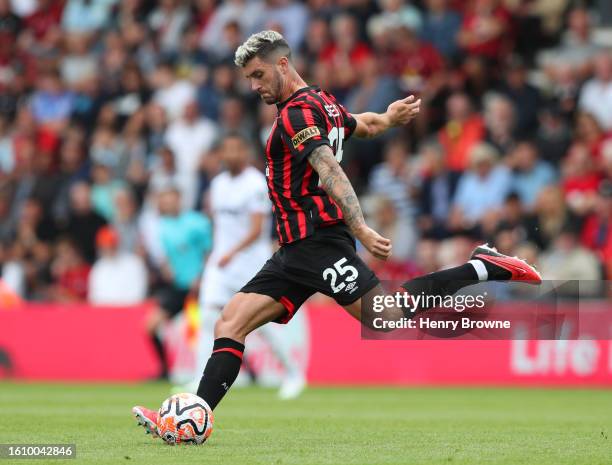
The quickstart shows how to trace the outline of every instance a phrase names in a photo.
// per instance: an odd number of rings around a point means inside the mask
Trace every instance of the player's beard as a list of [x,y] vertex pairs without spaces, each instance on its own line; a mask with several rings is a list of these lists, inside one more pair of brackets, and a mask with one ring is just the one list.
[[282,88],[282,77],[281,73],[275,70],[275,78],[274,82],[270,85],[270,93],[266,97],[262,97],[265,103],[269,105],[281,102]]

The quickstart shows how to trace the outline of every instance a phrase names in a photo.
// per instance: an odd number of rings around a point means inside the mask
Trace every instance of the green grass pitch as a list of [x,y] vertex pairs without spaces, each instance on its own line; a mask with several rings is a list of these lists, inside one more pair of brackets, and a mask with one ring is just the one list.
[[231,391],[215,412],[215,431],[204,446],[168,446],[146,435],[131,416],[130,409],[135,403],[157,408],[169,393],[168,385],[161,383],[134,385],[97,384],[21,384],[0,382],[0,443],[77,443],[77,460],[0,460],[0,463],[148,464],[224,464],[302,464],[306,465],[379,464],[593,464],[612,465],[612,393],[606,390],[421,388],[311,388],[300,399],[290,402],[277,401],[273,390],[250,388]]

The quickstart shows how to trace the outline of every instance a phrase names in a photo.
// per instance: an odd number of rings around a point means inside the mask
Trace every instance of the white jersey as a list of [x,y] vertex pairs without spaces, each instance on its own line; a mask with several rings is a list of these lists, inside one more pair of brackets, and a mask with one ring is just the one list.
[[[268,198],[266,180],[264,175],[253,167],[248,167],[236,177],[227,172],[223,172],[213,179],[210,190],[210,205],[213,221],[213,247],[205,268],[201,298],[205,301],[213,301],[215,305],[224,305],[228,299],[254,276],[272,254],[270,239],[271,204]],[[264,213],[266,217],[259,238],[246,248],[237,253],[231,261],[223,268],[217,266],[218,261],[244,239],[251,229],[251,216],[255,213]]]

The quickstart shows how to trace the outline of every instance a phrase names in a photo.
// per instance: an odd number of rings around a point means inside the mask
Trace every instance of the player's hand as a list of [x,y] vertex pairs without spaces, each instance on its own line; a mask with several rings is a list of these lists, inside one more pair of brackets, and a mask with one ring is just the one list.
[[229,264],[232,259],[234,258],[234,254],[230,252],[226,254],[220,258],[217,264],[220,268],[222,268]]
[[397,126],[404,125],[408,123],[417,116],[420,110],[421,99],[416,100],[414,96],[411,95],[401,100],[398,100],[390,104],[387,109],[387,115],[389,119],[389,122],[392,127]]
[[383,237],[375,231],[367,226],[365,224],[356,234],[357,238],[368,251],[375,257],[381,260],[387,260],[391,255],[392,246],[390,240]]

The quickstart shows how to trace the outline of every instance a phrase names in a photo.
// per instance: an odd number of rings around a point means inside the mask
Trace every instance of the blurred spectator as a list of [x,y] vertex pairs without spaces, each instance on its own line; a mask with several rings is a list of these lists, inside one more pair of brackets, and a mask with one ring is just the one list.
[[248,116],[242,100],[236,96],[228,96],[222,100],[220,108],[220,117],[218,122],[220,131],[215,139],[219,140],[229,134],[238,133],[247,140],[252,141],[255,130],[254,124]]
[[583,297],[597,295],[600,290],[600,285],[597,281],[602,280],[601,268],[596,256],[593,252],[581,245],[577,231],[573,228],[566,228],[556,237],[550,250],[544,253],[540,260],[540,272],[550,280],[570,280],[574,281],[564,285],[562,290],[558,290],[557,294],[563,296],[569,291],[571,296],[578,296]]
[[[516,192],[511,192],[505,199],[498,216],[498,221],[494,226],[496,232],[503,230],[511,230],[516,236],[516,241],[523,242],[528,238],[526,226],[526,212],[519,196]],[[490,235],[491,231],[484,231]]]
[[521,7],[525,8],[528,15],[537,17],[540,22],[540,25],[544,38],[550,40],[557,35],[563,24],[563,17],[570,3],[570,0],[536,0],[521,4]]
[[197,99],[200,113],[203,116],[209,118],[214,121],[218,121],[219,118],[221,102],[224,98],[236,93],[236,85],[234,71],[235,64],[231,63],[219,63],[212,71],[212,76],[202,85],[198,89]]
[[478,105],[478,110],[484,103],[485,97],[493,93],[492,90],[499,87],[497,72],[491,72],[491,66],[484,57],[477,55],[467,55],[457,70],[457,75],[451,75],[451,88],[461,89],[468,95],[472,102]]
[[245,36],[255,32],[255,25],[261,22],[263,18],[263,2],[260,0],[248,1],[250,0],[228,0],[223,2],[215,9],[203,30],[200,43],[204,49],[209,50],[218,56],[226,55],[233,53],[224,35],[224,28],[230,22],[236,22],[240,25],[240,29],[244,32]]
[[7,175],[10,174],[14,170],[16,161],[12,138],[9,132],[10,128],[8,119],[4,115],[0,115],[0,181]]
[[71,210],[65,229],[66,234],[75,244],[65,245],[64,249],[72,248],[76,247],[78,251],[71,255],[81,254],[87,263],[93,263],[96,257],[95,242],[95,237],[99,229],[106,224],[106,220],[92,209],[91,190],[89,185],[83,182],[78,182],[73,185],[70,192]]
[[531,242],[535,243],[541,250],[547,249],[564,228],[571,225],[578,227],[580,224],[579,219],[567,206],[565,202],[562,190],[557,186],[550,186],[543,189],[537,199],[533,216],[529,217],[526,222],[527,226],[528,238]]
[[[99,257],[92,267],[88,280],[88,301],[95,305],[132,305],[142,302],[146,296],[147,286],[147,273],[144,263],[137,255],[119,250],[120,239],[116,231],[112,227],[106,226],[99,230],[96,236],[96,244]],[[124,285],[129,282],[129,286]]]
[[504,78],[500,88],[500,92],[511,100],[514,106],[516,113],[516,131],[520,136],[532,135],[537,130],[538,120],[538,112],[542,104],[542,99],[539,90],[527,82],[527,69],[522,59],[517,56],[512,56],[507,62],[506,70]]
[[178,79],[173,68],[168,64],[161,64],[156,70],[152,78],[152,83],[155,89],[153,100],[157,103],[164,109],[169,120],[173,121],[183,116],[186,108],[190,104],[196,99],[196,87],[190,82],[183,79]]
[[178,74],[191,79],[196,83],[202,81],[206,74],[206,69],[205,65],[210,61],[207,53],[202,50],[199,45],[199,32],[196,26],[192,25],[185,29],[182,34],[180,47],[178,51],[171,56],[171,58],[175,64]]
[[509,164],[513,170],[511,190],[517,192],[520,199],[526,209],[531,210],[534,206],[537,199],[540,193],[546,186],[554,184],[557,180],[556,174],[552,166],[545,161],[540,160],[537,148],[532,142],[525,140],[518,143],[509,154]]
[[600,183],[593,213],[586,219],[582,233],[582,243],[587,247],[597,253],[605,268],[606,272],[606,279],[612,279],[612,181],[609,179]]
[[571,129],[566,122],[558,108],[549,104],[540,110],[538,117],[539,125],[535,137],[535,141],[542,159],[548,161],[556,167],[560,165],[560,160],[564,155],[569,147],[571,142]]
[[132,64],[123,69],[120,80],[119,87],[116,92],[111,98],[112,105],[119,119],[119,123],[125,123],[127,119],[143,108],[150,99],[151,92],[145,85],[144,79],[139,68]]
[[[73,33],[66,36],[66,53],[63,58],[60,65],[60,73],[64,82],[73,90],[77,90],[82,83],[97,76],[98,68],[98,64],[95,55],[90,52],[90,39],[84,34]],[[73,109],[77,106],[76,95],[73,104]]]
[[403,26],[392,30],[391,50],[387,58],[387,67],[389,72],[399,78],[400,85],[404,91],[412,94],[416,93],[421,94],[427,98],[431,98],[437,93],[440,80],[439,74],[443,68],[443,60],[439,53],[432,45],[420,42],[415,31]]
[[10,243],[4,243],[0,242],[0,282],[18,296],[23,297],[25,296],[25,270],[21,263],[13,258],[13,247],[11,247]]
[[302,43],[306,32],[309,13],[307,9],[302,3],[295,0],[265,0],[263,12],[259,18],[259,23],[255,23],[255,30],[272,29],[279,31],[285,38],[292,49],[297,50]]
[[94,133],[91,140],[90,159],[93,164],[103,165],[109,169],[112,176],[117,175],[121,176],[125,174],[126,168],[129,161],[125,155],[125,148],[124,141],[120,134],[115,131],[111,126],[105,125],[100,125]]
[[49,71],[39,79],[38,91],[32,96],[31,106],[34,117],[38,123],[49,126],[55,132],[61,131],[66,125],[72,111],[74,101],[72,93],[65,89],[57,71]]
[[471,102],[465,93],[455,93],[449,97],[446,107],[447,115],[447,122],[444,128],[439,131],[439,140],[445,151],[448,169],[456,171],[462,171],[469,165],[469,155],[473,147],[483,139],[485,132],[484,124],[480,115],[474,113]]
[[[181,195],[191,195],[191,190],[183,191],[183,186],[181,186],[181,176],[177,171],[175,158],[174,154],[170,148],[166,146],[162,146],[157,152],[151,166],[149,184],[151,192],[155,192],[164,187],[170,185],[178,186],[181,191]],[[192,186],[187,186],[191,189],[192,189]]]
[[418,32],[421,28],[423,20],[421,12],[414,6],[410,4],[410,1],[400,0],[379,0],[378,3],[382,11],[378,14],[371,17],[368,22],[374,22],[388,26],[393,26],[398,27],[403,26],[407,28]]
[[325,48],[329,46],[331,41],[329,23],[324,17],[316,16],[310,20],[303,43],[300,50],[301,54],[306,62],[314,62],[323,52]]
[[371,53],[370,49],[366,43],[360,40],[358,26],[356,20],[353,16],[346,14],[342,14],[334,18],[331,29],[333,40],[321,53],[320,60],[329,68],[332,79],[332,86],[336,96],[339,100],[343,100],[350,87],[357,82],[356,69]]
[[580,93],[579,106],[581,110],[593,114],[602,128],[607,131],[612,129],[612,51],[608,50],[598,53],[594,60],[594,77],[586,82]]
[[90,266],[84,259],[79,250],[79,248],[73,241],[64,238],[59,241],[56,246],[55,257],[51,265],[51,273],[55,282],[48,290],[48,295],[53,301],[68,302],[82,302],[86,300],[87,292],[88,279],[90,271]]
[[119,240],[118,247],[120,252],[131,253],[136,253],[140,251],[140,240],[137,221],[138,207],[133,192],[127,186],[116,190],[114,197],[115,213],[112,222],[113,228],[117,233]]
[[515,109],[510,99],[499,94],[487,94],[484,99],[484,118],[486,130],[485,137],[485,141],[492,145],[502,154],[506,154],[514,145],[516,141],[516,120]]
[[169,54],[178,50],[180,43],[181,35],[189,20],[189,11],[184,2],[177,0],[160,0],[157,7],[150,14],[148,20],[148,25],[156,36],[161,52]]
[[92,33],[99,29],[103,28],[109,21],[111,9],[118,0],[67,0],[63,10],[62,19],[62,27],[68,32]]
[[395,79],[390,76],[382,74],[379,60],[374,56],[368,56],[363,60],[358,68],[360,83],[348,95],[346,99],[348,107],[352,113],[362,113],[368,111],[383,113],[385,112],[389,104],[398,99],[403,97],[397,84]]
[[557,67],[556,75],[551,84],[550,94],[552,103],[556,106],[560,113],[566,120],[567,122],[571,122],[577,109],[580,89],[581,87],[581,79],[576,68],[569,64],[561,62]]
[[36,10],[37,6],[37,0],[11,0],[6,3],[11,5],[15,14],[22,18],[31,15]]
[[35,253],[35,249],[41,247],[48,248],[50,243],[54,241],[57,237],[59,232],[54,223],[46,213],[41,202],[33,197],[26,200],[23,205],[14,235],[14,237],[20,244],[25,253]]
[[394,245],[392,260],[399,262],[404,262],[413,256],[416,244],[416,232],[411,221],[400,216],[393,201],[387,197],[381,196],[376,196],[373,200],[372,213],[370,216],[372,222],[373,228],[383,236],[391,240]]
[[499,155],[494,147],[485,143],[474,146],[470,153],[470,170],[463,175],[458,184],[450,219],[451,228],[457,231],[469,231],[473,229],[488,215],[496,215],[511,188],[511,174],[507,168],[499,163]]
[[448,5],[448,0],[425,0],[426,8],[427,8],[423,17],[423,24],[421,30],[420,36],[422,40],[431,44],[446,58],[452,60],[457,57],[459,50],[456,38],[461,26],[462,18],[458,13],[450,9]]
[[73,184],[80,181],[86,181],[89,174],[89,166],[86,160],[83,145],[83,134],[78,130],[66,135],[60,148],[58,173],[60,178],[60,188],[57,194],[53,207],[53,217],[60,222],[66,220],[69,214],[70,204],[70,190]]
[[110,168],[107,164],[101,163],[95,163],[92,168],[91,175],[93,182],[91,188],[91,199],[93,210],[108,222],[114,218],[115,212],[114,198],[117,192],[124,186],[124,182],[118,179],[114,179]]
[[217,127],[208,119],[199,117],[197,103],[191,100],[184,108],[182,117],[171,123],[166,132],[165,139],[168,148],[173,152],[176,174],[180,177],[183,206],[187,208],[193,208],[196,200],[197,184],[197,172],[201,159],[211,148],[217,136]]
[[6,188],[4,189],[0,189],[0,242],[10,239],[13,232],[14,225],[12,222],[10,215],[11,210],[10,205],[10,194]]
[[384,162],[376,166],[372,171],[369,183],[369,189],[372,193],[384,195],[392,201],[399,217],[403,219],[411,220],[416,212],[416,207],[413,199],[416,188],[415,183],[415,176],[411,169],[408,157],[408,146],[401,140],[392,140],[385,146]]
[[567,28],[563,33],[560,45],[554,49],[543,52],[539,60],[546,73],[555,80],[559,78],[559,72],[566,67],[569,67],[576,70],[578,76],[582,78],[588,74],[590,70],[592,60],[599,50],[593,39],[591,23],[588,10],[582,6],[578,5],[571,9],[567,17]]
[[13,53],[18,35],[23,29],[23,23],[20,17],[12,9],[10,0],[0,0],[0,57],[4,59],[8,58]]
[[499,0],[471,0],[467,9],[458,38],[460,46],[469,54],[481,56],[493,61],[497,61],[508,46],[507,41],[510,36],[511,19],[508,11],[501,5]]
[[156,153],[161,147],[165,145],[165,134],[168,122],[166,113],[164,109],[161,105],[154,103],[150,103],[145,109],[146,114],[145,119],[145,126],[144,130],[145,134],[145,143],[148,156]]
[[422,239],[417,243],[416,262],[417,268],[424,274],[438,271],[441,267],[438,258],[439,245],[438,241],[426,239]]
[[36,9],[26,17],[25,22],[28,31],[32,34],[34,39],[38,41],[44,38],[50,32],[57,30],[61,19],[63,4],[60,2],[53,0],[38,0]]
[[447,223],[452,203],[460,177],[459,173],[448,170],[445,164],[445,157],[442,146],[433,141],[423,146],[421,153],[423,160],[424,179],[420,191],[420,214],[418,220],[420,230],[425,237],[439,239],[443,239],[449,235]]
[[576,142],[581,143],[588,149],[593,159],[596,160],[600,158],[602,146],[603,144],[609,137],[603,130],[596,118],[591,113],[580,112],[576,115],[576,119],[574,133],[574,138]]
[[600,168],[602,172],[604,177],[608,179],[612,179],[612,140],[608,139],[602,144],[601,149],[601,156],[599,162]]
[[586,146],[580,143],[575,143],[562,163],[561,170],[561,181],[566,201],[569,207],[577,214],[581,216],[591,211],[594,203],[598,186],[601,179],[601,174],[597,171],[597,167]]
[[368,254],[364,258],[380,280],[385,281],[401,281],[406,276],[414,276],[418,275],[418,269],[411,259],[415,252],[417,244],[416,232],[409,221],[398,216],[393,202],[388,197],[376,195],[364,200],[364,212],[368,218],[368,223],[383,236],[390,239],[393,245],[393,252],[392,257],[385,261],[374,259]]

